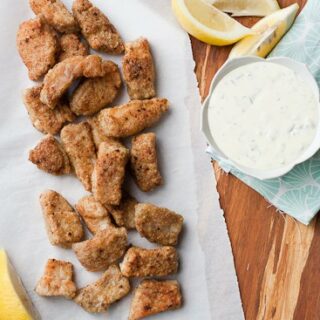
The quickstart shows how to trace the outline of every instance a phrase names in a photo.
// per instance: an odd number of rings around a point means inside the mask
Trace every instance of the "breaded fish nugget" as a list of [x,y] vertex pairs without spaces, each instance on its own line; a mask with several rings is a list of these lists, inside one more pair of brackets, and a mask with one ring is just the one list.
[[96,271],[102,271],[106,270],[109,266],[115,263],[122,257],[126,250],[127,246],[127,232],[125,228],[116,228],[110,227],[110,228],[97,232],[94,237],[88,240],[81,242],[73,244],[72,248],[81,264],[89,271],[95,272]]
[[108,228],[113,226],[112,222],[107,209],[99,202],[92,196],[86,196],[81,198],[75,206],[78,212],[86,224],[90,232],[94,234],[101,230],[104,230]]
[[58,260],[52,259],[48,259],[43,275],[37,284],[35,291],[38,294],[42,296],[62,296],[66,298],[71,299],[76,295],[76,286],[73,280],[73,265],[69,262]]
[[109,137],[104,134],[99,126],[99,124],[97,116],[93,116],[87,120],[91,128],[93,139],[97,150],[99,149],[99,145],[103,142],[105,142],[117,144],[120,146],[122,145],[121,140],[117,138]]
[[135,205],[138,204],[137,200],[126,193],[122,198],[119,206],[107,206],[107,208],[111,214],[116,224],[120,227],[124,227],[127,229],[135,229]]
[[75,0],[72,7],[73,13],[80,26],[83,35],[89,43],[90,47],[95,50],[102,51],[113,54],[121,54],[124,50],[124,44],[117,30],[111,23],[107,17],[97,8],[93,6],[91,2],[87,0]]
[[52,245],[55,245],[66,248],[71,247],[72,243],[81,241],[84,235],[83,228],[79,217],[67,201],[58,193],[51,190],[43,192],[40,196],[40,202],[42,209],[43,215],[45,222],[48,237]]
[[41,132],[45,134],[49,133],[53,135],[59,133],[64,123],[68,122],[72,122],[75,118],[75,116],[72,112],[67,104],[63,100],[59,103],[55,109],[51,109],[40,101],[40,93],[43,86],[37,86],[25,90],[23,97],[23,100],[25,105],[31,121],[34,127]]
[[89,53],[89,49],[87,45],[83,42],[82,42],[80,38],[77,34],[72,33],[70,34],[65,34],[60,37],[60,51],[58,59],[59,63],[60,62],[68,58],[74,57],[77,56],[87,56]]
[[177,272],[178,268],[178,254],[175,248],[167,246],[154,249],[146,249],[137,247],[133,247],[128,250],[125,255],[123,261],[120,266],[122,274],[128,277],[145,277],[166,276]]
[[121,86],[121,79],[119,70],[117,65],[111,61],[103,61],[103,67],[106,75],[102,77],[93,78],[84,80],[74,91],[70,101],[70,106],[73,112],[78,115],[92,115],[112,103],[118,94],[119,90]]
[[105,311],[108,309],[109,305],[119,300],[128,294],[130,290],[130,284],[127,278],[122,275],[120,271],[118,266],[112,264],[104,273],[100,279],[93,283],[79,290],[74,300],[78,304],[88,312],[96,313]]
[[57,34],[50,26],[42,22],[39,17],[34,19],[28,20],[20,24],[17,35],[17,46],[20,55],[29,72],[29,78],[34,81],[38,80],[46,74],[56,63],[56,58],[59,48],[59,44]]
[[57,175],[70,174],[71,170],[69,159],[64,149],[58,140],[56,140],[52,135],[48,135],[42,139],[34,149],[29,152],[29,160],[36,165],[39,169],[51,174]]
[[74,80],[81,77],[85,77],[89,78],[94,77],[101,77],[105,75],[105,71],[103,67],[103,62],[100,56],[94,55],[89,55],[85,57],[81,56],[68,58],[59,63],[52,68],[47,74],[44,79],[44,83],[40,95],[40,100],[50,108],[55,108],[60,98],[65,92],[72,84]]
[[75,19],[65,6],[62,1],[58,0],[29,0],[30,6],[34,13],[39,16],[42,20],[53,27],[57,30],[62,33],[69,32],[75,32],[79,30],[79,27]]
[[147,192],[152,190],[163,183],[163,180],[159,170],[158,165],[156,146],[156,135],[153,133],[147,133],[136,136],[132,139],[132,145],[130,155],[130,160],[132,171],[138,186],[142,191]]
[[135,220],[136,228],[141,235],[150,241],[162,245],[177,245],[179,235],[182,229],[183,220],[184,220],[182,216],[170,210],[165,208],[161,208],[151,204],[141,203],[135,206]]
[[91,191],[92,186],[91,183],[91,176],[93,171],[94,165],[96,158],[95,146],[93,140],[91,130],[89,124],[85,122],[83,122],[76,124],[70,124],[64,127],[61,131],[61,138],[64,147],[68,155],[77,176],[84,186],[87,191]]
[[182,304],[182,298],[179,283],[173,280],[169,281],[143,280],[139,285],[135,291],[131,304],[129,320],[136,320],[144,318],[151,315],[166,311],[180,308]]
[[148,40],[144,38],[141,38],[135,41],[125,44],[125,54],[123,58],[123,75],[126,82],[127,86],[128,93],[131,99],[138,100],[148,99],[152,98],[156,95],[155,86],[155,72],[153,60],[150,49],[149,45]]
[[169,107],[167,99],[154,98],[149,100],[133,100],[126,104],[121,105],[117,107],[102,110],[98,115],[99,125],[103,133],[107,136],[120,138],[122,137],[126,137],[137,134],[144,129],[150,127],[155,124],[168,109]]
[[115,205],[119,205],[122,197],[122,185],[124,181],[126,165],[129,159],[129,150],[122,146],[107,142],[102,142],[99,147],[97,159],[92,175],[92,192],[95,198],[103,204]]

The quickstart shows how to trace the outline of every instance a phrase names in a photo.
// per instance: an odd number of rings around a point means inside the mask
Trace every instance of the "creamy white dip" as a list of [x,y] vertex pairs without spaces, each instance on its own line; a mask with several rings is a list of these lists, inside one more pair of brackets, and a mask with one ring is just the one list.
[[254,169],[272,169],[279,168],[292,163],[309,147],[315,137],[319,117],[318,110],[318,103],[312,89],[307,86],[301,78],[288,68],[274,63],[266,62],[257,62],[237,68],[225,76],[216,87],[210,99],[208,113],[210,130],[213,137],[220,150],[230,159],[239,165]]

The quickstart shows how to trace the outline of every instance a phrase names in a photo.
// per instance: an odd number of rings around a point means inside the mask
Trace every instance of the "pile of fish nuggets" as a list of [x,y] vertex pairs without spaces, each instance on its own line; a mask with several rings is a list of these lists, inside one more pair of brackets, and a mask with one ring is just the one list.
[[[179,266],[179,257],[176,249],[183,224],[183,217],[173,211],[147,203],[141,203],[129,194],[124,184],[127,171],[131,173],[138,187],[146,193],[162,185],[163,179],[159,169],[155,133],[143,131],[157,123],[169,109],[168,99],[156,97],[154,62],[148,40],[144,38],[125,43],[107,16],[87,0],[74,0],[71,13],[60,0],[28,0],[36,17],[20,24],[17,36],[17,47],[30,79],[39,82],[36,86],[25,90],[23,98],[32,125],[46,136],[29,152],[29,160],[41,170],[53,175],[75,175],[90,194],[83,197],[73,208],[61,194],[51,190],[44,191],[39,197],[48,238],[52,245],[71,249],[85,269],[91,272],[104,272],[99,279],[83,288],[77,288],[73,278],[74,268],[70,262],[49,259],[35,290],[41,296],[61,296],[72,300],[90,313],[105,312],[111,304],[121,299],[130,292],[130,278],[144,278],[137,287],[132,300],[129,319],[134,320],[168,310],[180,308],[182,300],[179,282],[172,280],[162,280],[158,278],[177,273]],[[128,230],[135,230],[144,238],[158,246],[153,249],[147,249],[128,244]],[[115,55],[122,55],[122,77],[118,65],[89,51],[93,50]],[[113,105],[122,87],[123,78],[131,101],[122,105]],[[90,231],[92,237],[86,240],[84,226]]]

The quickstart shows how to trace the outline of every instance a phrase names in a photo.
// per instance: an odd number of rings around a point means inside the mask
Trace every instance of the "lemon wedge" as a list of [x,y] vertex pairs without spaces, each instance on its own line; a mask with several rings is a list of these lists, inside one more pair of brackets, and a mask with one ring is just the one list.
[[290,28],[292,25],[299,9],[299,4],[294,4],[288,7],[277,11],[266,17],[262,19],[252,27],[252,31],[255,32],[255,35],[248,36],[247,38],[243,39],[236,44],[233,48],[230,53],[229,58],[232,58],[241,56],[250,55],[262,57],[266,57]]
[[251,34],[251,31],[229,16],[213,6],[207,0],[172,0],[172,5],[173,11],[182,27],[189,33],[198,39],[206,43],[220,46],[234,43],[248,35]]
[[40,319],[31,302],[24,288],[20,279],[17,275],[7,256],[5,251],[0,249],[0,319],[3,320],[33,320]]
[[211,0],[212,4],[218,9],[222,10],[222,11],[230,13],[234,16],[266,16],[280,9],[279,5],[277,0]]

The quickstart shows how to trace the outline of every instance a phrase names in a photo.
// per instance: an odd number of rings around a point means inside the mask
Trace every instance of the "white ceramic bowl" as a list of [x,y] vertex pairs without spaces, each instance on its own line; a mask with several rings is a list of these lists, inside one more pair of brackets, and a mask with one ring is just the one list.
[[[246,56],[248,57],[241,57],[228,60],[220,69],[216,74],[212,81],[208,97],[203,104],[201,119],[201,129],[212,149],[214,154],[220,158],[226,163],[234,167],[244,173],[257,178],[263,180],[279,177],[287,173],[296,165],[312,157],[320,148],[320,120],[318,121],[316,134],[314,140],[310,145],[293,163],[271,170],[260,170],[242,166],[234,162],[225,155],[218,147],[210,131],[208,119],[208,112],[209,100],[217,85],[222,79],[222,78],[235,69],[241,66],[261,61],[270,62],[282,65],[292,70],[297,74],[304,79],[306,84],[308,84],[313,91],[319,103],[319,89],[316,81],[311,73],[305,64],[293,60],[285,57],[281,57],[265,59],[257,57]],[[320,102],[319,104],[319,120],[320,118]]]

